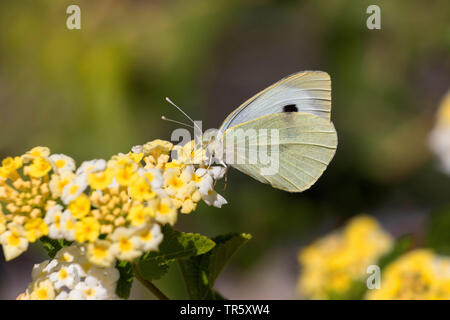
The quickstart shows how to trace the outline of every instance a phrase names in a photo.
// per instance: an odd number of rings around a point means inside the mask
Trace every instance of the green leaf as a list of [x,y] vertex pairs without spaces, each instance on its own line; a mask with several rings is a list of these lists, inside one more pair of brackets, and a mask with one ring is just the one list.
[[209,300],[227,300],[226,298],[222,296],[219,292],[213,289],[212,288],[211,293]]
[[213,289],[215,281],[223,269],[227,264],[236,251],[250,239],[251,239],[251,235],[247,234],[232,233],[227,235],[219,236],[213,239],[216,245],[212,250],[205,254],[193,257],[179,262],[186,285],[188,293],[191,299],[224,299],[218,292]]
[[215,242],[203,235],[191,233],[185,233],[174,230],[170,225],[166,224],[162,229],[164,236],[162,243],[160,244],[158,252],[152,251],[146,253],[139,261],[138,265],[139,271],[144,278],[150,281],[160,279],[168,270],[170,264],[178,259],[185,259],[194,256],[206,253],[215,246]]
[[144,279],[151,281],[154,280],[158,280],[167,273],[169,267],[173,260],[163,260],[156,258],[152,259],[140,260],[138,264],[138,270]]
[[381,270],[401,255],[405,253],[411,248],[413,239],[412,235],[408,234],[409,235],[404,235],[398,238],[395,242],[393,247],[390,251],[383,255],[379,258],[377,264],[380,268]]
[[347,291],[343,292],[335,292],[331,291],[327,293],[329,301],[330,300],[363,300],[365,292],[367,291],[367,288],[366,279],[360,279],[358,280],[353,280],[350,285]]
[[205,236],[193,233],[186,233],[174,230],[169,224],[165,224],[162,229],[164,236],[163,240],[159,247],[159,252],[151,251],[145,254],[144,258],[152,258],[157,257],[166,260],[170,260],[191,257],[189,256],[199,255],[207,252],[213,248],[215,244],[212,240]]
[[425,245],[433,249],[439,254],[450,255],[450,207],[445,207],[438,210],[432,214],[430,219],[428,223],[426,236]]
[[116,294],[121,298],[124,299],[128,299],[132,285],[133,281],[133,272],[132,265],[130,262],[124,261],[119,261],[116,263],[116,267],[119,271],[120,275],[119,281],[118,279],[116,290]]
[[43,247],[47,252],[50,258],[54,258],[57,252],[61,249],[66,246],[69,246],[73,243],[64,239],[52,239],[46,236],[44,236],[40,238],[40,240],[43,245]]

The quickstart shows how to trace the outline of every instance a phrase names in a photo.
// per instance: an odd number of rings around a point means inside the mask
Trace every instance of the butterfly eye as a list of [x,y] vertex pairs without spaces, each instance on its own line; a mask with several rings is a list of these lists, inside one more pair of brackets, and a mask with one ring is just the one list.
[[294,104],[288,104],[290,105],[285,105],[283,108],[283,112],[298,112],[298,109],[296,105]]

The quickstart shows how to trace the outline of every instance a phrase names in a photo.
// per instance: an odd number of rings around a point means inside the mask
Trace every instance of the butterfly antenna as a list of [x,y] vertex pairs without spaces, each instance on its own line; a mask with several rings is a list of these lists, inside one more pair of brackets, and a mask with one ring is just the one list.
[[186,117],[193,123],[194,127],[195,127],[201,131],[201,130],[191,117],[190,117],[178,106],[167,97],[165,98],[168,103],[169,103],[177,109]]
[[162,116],[161,119],[166,121],[176,123],[187,127],[194,128],[194,126],[178,121],[171,119],[167,118],[164,116]]

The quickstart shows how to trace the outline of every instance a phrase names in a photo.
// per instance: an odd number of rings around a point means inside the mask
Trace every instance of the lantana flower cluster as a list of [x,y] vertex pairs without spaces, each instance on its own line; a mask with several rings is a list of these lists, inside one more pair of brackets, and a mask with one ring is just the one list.
[[366,297],[368,299],[397,300],[436,300],[441,299],[450,300],[450,258],[437,255],[430,250],[426,249],[418,249],[405,254],[387,266],[383,272],[380,290],[368,290]]
[[390,251],[393,245],[393,238],[379,226],[376,220],[367,215],[361,215],[354,218],[341,230],[332,233],[316,241],[302,250],[298,257],[301,269],[298,284],[299,296],[311,299],[328,299],[332,297],[344,297],[356,281],[361,282],[367,275],[367,266],[376,264],[378,259],[384,254]]
[[119,271],[113,267],[105,268],[96,266],[91,264],[86,257],[85,247],[75,246],[67,246],[58,251],[54,259],[45,261],[35,265],[32,271],[32,281],[24,293],[20,294],[17,298],[19,300],[108,300],[119,299],[116,294],[116,288],[119,277]]
[[64,239],[82,246],[89,263],[106,268],[113,266],[116,260],[131,261],[150,250],[158,250],[158,246],[162,240],[161,225],[167,224],[174,225],[177,220],[178,212],[187,214],[195,210],[198,203],[202,199],[209,205],[220,207],[226,203],[225,199],[214,191],[215,182],[224,176],[225,168],[218,166],[210,166],[203,151],[195,148],[193,141],[183,146],[173,146],[169,141],[155,140],[142,145],[133,147],[129,153],[116,155],[107,161],[99,159],[84,162],[77,168],[73,159],[63,154],[52,154],[47,147],[37,147],[18,157],[3,159],[0,169],[0,240],[6,260],[11,260],[27,250],[29,244],[45,236],[55,239]]

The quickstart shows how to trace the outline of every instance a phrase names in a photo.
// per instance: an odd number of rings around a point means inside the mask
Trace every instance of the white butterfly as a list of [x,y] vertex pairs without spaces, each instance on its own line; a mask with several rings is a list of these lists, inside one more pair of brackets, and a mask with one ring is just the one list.
[[[322,174],[334,156],[337,145],[337,134],[333,124],[330,120],[331,108],[331,82],[330,77],[326,72],[318,71],[304,71],[286,77],[250,98],[230,114],[224,121],[213,138],[207,144],[214,157],[219,159],[219,163],[231,166],[263,183],[267,183],[276,188],[291,192],[301,192],[312,186]],[[252,156],[262,150],[278,160],[276,171],[263,170],[268,166]],[[267,137],[270,132],[276,132],[276,139]]]

